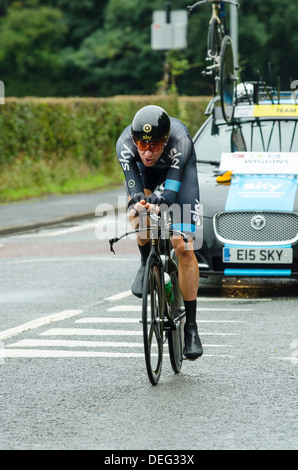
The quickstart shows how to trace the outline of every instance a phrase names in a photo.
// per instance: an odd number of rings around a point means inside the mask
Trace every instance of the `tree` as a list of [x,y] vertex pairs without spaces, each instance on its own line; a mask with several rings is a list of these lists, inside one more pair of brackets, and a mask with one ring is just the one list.
[[139,0],[109,0],[104,15],[104,23],[102,28],[98,29],[84,40],[78,50],[69,49],[65,57],[69,67],[78,70],[82,80],[83,93],[104,96],[112,94],[140,94],[155,93],[156,85],[162,70],[162,57],[150,48],[150,26],[154,4],[148,1],[140,3]]
[[6,93],[18,95],[35,94],[36,89],[40,94],[54,94],[57,90],[55,84],[63,67],[59,54],[60,48],[67,28],[60,10],[45,6],[37,9],[31,8],[8,8],[6,16],[1,18],[0,41],[1,45],[0,54],[0,62],[1,78],[6,86]]
[[[157,83],[162,81],[166,56],[170,57],[176,68],[175,86],[180,94],[198,95],[212,93],[212,84],[200,74],[205,68],[207,33],[212,6],[208,3],[198,8],[188,20],[188,48],[182,51],[158,52],[151,49],[150,29],[153,11],[164,9],[165,0],[90,0],[71,1],[67,0],[0,0],[0,78],[6,84],[6,95],[68,96],[72,95],[87,96],[108,96],[118,94],[149,94],[157,92]],[[282,87],[288,89],[290,77],[298,80],[298,71],[295,59],[298,43],[298,34],[296,8],[293,0],[267,0],[263,2],[256,0],[240,0],[239,19],[239,46],[240,64],[246,80],[256,80],[260,74],[270,83],[276,84],[277,76],[281,77]],[[172,9],[183,9],[196,0],[172,0]],[[229,20],[229,6],[225,9]]]

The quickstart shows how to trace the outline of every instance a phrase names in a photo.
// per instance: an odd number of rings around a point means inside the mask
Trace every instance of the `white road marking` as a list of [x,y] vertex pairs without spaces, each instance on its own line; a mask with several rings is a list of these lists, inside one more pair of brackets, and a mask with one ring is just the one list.
[[270,359],[279,360],[285,360],[290,361],[294,364],[298,364],[298,358],[296,357],[276,357],[272,356],[274,357],[270,357]]
[[103,300],[111,301],[120,300],[129,296],[132,295],[131,289],[127,291],[121,292],[106,298]]
[[197,300],[199,304],[199,302],[245,302],[263,302],[272,301],[272,298],[264,298],[260,299],[254,298],[243,298],[231,297],[233,298],[225,297],[201,297],[199,294]]
[[[107,310],[110,312],[130,312],[128,311],[135,312],[141,312],[142,310],[142,306],[136,305],[131,306],[129,305],[120,305],[118,306],[112,307]],[[228,309],[222,308],[197,308],[197,311],[210,311],[231,312],[237,311],[246,312],[251,311],[254,309],[238,308],[232,308]]]
[[[87,317],[76,320],[75,323],[95,323],[93,324],[102,323],[140,323],[140,319],[138,318],[133,318],[101,317]],[[197,323],[245,323],[245,321],[231,320],[197,320]]]
[[29,349],[28,349],[3,349],[1,355],[2,358],[17,358],[15,357],[24,358],[73,358],[86,357],[115,358],[143,358],[145,354],[141,353],[128,352],[126,353],[116,352],[88,351],[78,351],[56,350]]
[[95,228],[98,223],[98,221],[86,224],[81,224],[77,226],[74,226],[56,230],[52,230],[48,229],[40,232],[23,234],[21,235],[16,235],[11,238],[13,238],[17,239],[22,238],[32,238],[53,237],[58,236],[85,230],[92,228]]
[[[123,231],[127,230],[128,226],[128,219],[125,212],[119,216],[116,219],[114,215],[106,215],[102,217],[95,218],[92,222],[86,223],[81,223],[77,225],[69,227],[54,229],[45,229],[38,232],[16,235],[10,237],[16,239],[25,238],[34,238],[51,237],[55,237],[59,236],[91,229],[98,229],[102,226],[108,227],[111,232],[111,236],[114,235],[115,229],[123,228]],[[108,235],[108,230],[104,230],[103,235]]]
[[[143,344],[140,340],[143,334],[141,325],[133,331],[122,329],[72,328],[52,328],[38,335],[43,339],[26,339],[18,341],[0,350],[1,359],[10,358],[83,358],[91,357],[106,358],[144,358]],[[0,340],[6,339],[50,323],[60,321],[83,313],[83,310],[69,310],[42,317],[14,328],[0,332]],[[74,321],[74,323],[82,325],[86,324],[127,325],[140,323],[140,318],[134,318],[128,317],[122,318],[108,317],[84,317]],[[122,305],[109,308],[107,312],[141,312],[141,305]],[[234,308],[202,308],[198,307],[198,311],[245,312],[254,310],[250,308]],[[238,336],[238,333],[204,332],[200,332],[201,337],[227,337]],[[231,320],[199,320],[197,324],[212,324],[245,323],[245,321]],[[215,301],[236,301],[245,302],[253,299],[237,299],[201,297],[199,301],[207,303]],[[106,298],[107,301],[118,301],[132,295],[131,290],[121,292]],[[220,348],[232,348],[231,344],[206,344],[202,343],[205,349],[224,351]],[[204,357],[213,357],[230,358],[235,357],[227,354],[209,354],[205,352]],[[68,257],[69,260],[95,259],[88,257]],[[104,341],[108,336],[119,337],[119,341]],[[91,337],[95,339],[75,339],[75,337]],[[96,260],[107,260],[107,257],[99,256]],[[49,261],[48,257],[37,261]],[[127,351],[121,352],[121,348],[126,348]],[[22,260],[26,263],[33,260]],[[44,338],[48,336],[56,339]],[[95,337],[102,337],[97,341]],[[261,300],[272,300],[270,299],[257,299]],[[98,351],[97,348],[104,348]],[[57,258],[60,262],[62,258]]]
[[[198,299],[198,303],[203,302],[244,302],[242,303],[254,301],[255,302],[263,302],[272,301],[272,299],[270,298],[264,298],[260,299],[252,298],[239,298],[235,297],[231,298],[225,297],[201,297],[199,294]],[[124,291],[111,296],[104,299],[109,301],[120,300],[123,298],[133,295],[130,289],[129,291]]]
[[116,342],[104,341],[96,341],[88,340],[90,341],[78,340],[74,340],[38,339],[29,339],[25,340],[21,340],[15,343],[9,345],[9,348],[16,347],[68,347],[73,348],[78,347],[99,348],[103,347],[114,348],[144,348],[143,343]]
[[77,315],[82,313],[82,310],[67,310],[61,312],[52,314],[44,317],[41,317],[37,319],[23,324],[17,327],[6,330],[0,332],[0,341],[22,333],[28,330],[32,330],[49,323],[63,320]]
[[75,321],[75,323],[133,323],[135,324],[140,323],[140,319],[136,318],[130,318],[104,317],[98,318],[100,317],[85,317],[83,318]]
[[75,336],[130,336],[143,335],[143,332],[141,330],[137,331],[125,330],[108,330],[81,328],[54,328],[41,333],[40,332],[40,336],[70,336],[68,335]]
[[[37,258],[19,259],[13,259],[15,260],[7,259],[1,259],[0,264],[15,264],[30,263],[34,263],[65,262],[82,261],[86,261],[90,262],[92,261],[96,262],[101,261],[106,261],[127,262],[127,258],[120,257],[116,256],[112,256],[112,253],[104,256],[92,256],[94,255],[86,256],[69,256]],[[140,261],[135,257],[129,257],[129,262]]]
[[[140,358],[144,359],[144,353],[135,353],[131,352],[123,353],[116,352],[86,351],[77,351],[55,350],[49,350],[33,349],[29,350],[25,349],[2,349],[1,356],[3,359],[8,358],[87,358],[95,357],[106,358]],[[233,356],[227,355],[218,355],[204,354],[204,358],[210,357],[233,358]],[[164,354],[164,358],[168,356],[168,354]],[[156,356],[153,353],[152,356]]]
[[[99,348],[103,347],[112,348],[143,348],[144,347],[143,343],[139,343],[135,342],[134,343],[124,342],[97,341],[72,340],[42,339],[28,339],[26,340],[21,340],[15,343],[9,345],[8,348],[23,347],[66,347],[73,348],[77,347],[92,348]],[[231,345],[209,344],[203,344],[204,347],[219,348],[228,348],[232,347]],[[154,347],[157,345],[153,344],[152,346]]]
[[[117,330],[99,329],[77,328],[54,328],[41,333],[40,332],[40,336],[69,336],[67,335],[76,336],[136,336],[143,335],[143,332],[140,330],[133,331],[129,330]],[[200,332],[200,335],[217,336],[238,336],[234,333]]]

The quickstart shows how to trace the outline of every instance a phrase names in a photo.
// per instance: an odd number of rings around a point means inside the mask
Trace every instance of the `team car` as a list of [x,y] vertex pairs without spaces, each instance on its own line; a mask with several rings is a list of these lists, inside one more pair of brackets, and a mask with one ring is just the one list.
[[200,186],[200,198],[203,227],[203,237],[202,246],[196,252],[201,275],[243,276],[264,277],[298,277],[298,103],[295,92],[268,91],[266,87],[262,89],[257,83],[245,83],[237,87],[237,98],[232,119],[228,122],[223,118],[221,109],[214,99],[207,111],[210,115],[194,137]]

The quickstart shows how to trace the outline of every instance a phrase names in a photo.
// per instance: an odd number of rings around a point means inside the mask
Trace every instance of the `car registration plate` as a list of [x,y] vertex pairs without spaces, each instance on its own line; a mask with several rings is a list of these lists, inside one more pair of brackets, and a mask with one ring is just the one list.
[[244,263],[285,264],[293,264],[293,248],[266,248],[236,247],[223,247],[223,262],[228,263]]

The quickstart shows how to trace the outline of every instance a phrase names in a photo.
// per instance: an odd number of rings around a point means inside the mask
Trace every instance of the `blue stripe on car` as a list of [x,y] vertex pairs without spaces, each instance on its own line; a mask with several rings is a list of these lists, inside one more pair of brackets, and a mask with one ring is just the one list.
[[263,277],[261,276],[269,277],[273,276],[282,277],[287,277],[291,276],[292,272],[291,270],[286,270],[264,269],[225,269],[223,273],[227,276],[250,276]]

